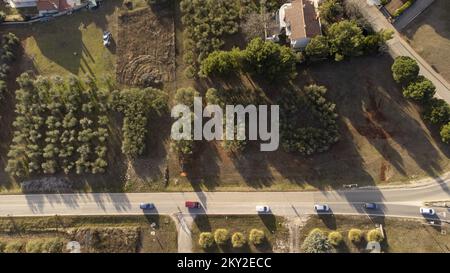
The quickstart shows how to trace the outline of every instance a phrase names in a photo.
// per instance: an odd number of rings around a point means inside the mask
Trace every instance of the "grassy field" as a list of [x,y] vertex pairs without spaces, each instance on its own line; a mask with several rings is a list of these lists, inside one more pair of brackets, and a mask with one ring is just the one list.
[[104,47],[102,41],[103,31],[111,31],[113,39],[117,39],[117,18],[120,6],[122,1],[118,0],[103,1],[104,4],[98,10],[92,11],[82,10],[71,15],[57,18],[49,22],[43,23],[37,23],[27,27],[18,27],[13,29],[13,32],[17,34],[22,41],[25,51],[26,58],[23,58],[22,67],[23,70],[33,70],[42,75],[65,75],[69,74],[82,75],[88,74],[94,77],[115,77],[115,45],[114,41],[109,48]]
[[415,19],[403,32],[404,36],[414,49],[432,65],[434,69],[440,73],[443,77],[450,81],[450,21],[450,1],[446,0],[435,0],[433,4],[422,14]]
[[[418,220],[376,217],[371,219],[367,217],[353,216],[324,216],[320,218],[317,216],[312,216],[301,230],[300,238],[300,242],[303,242],[305,238],[312,229],[319,228],[327,232],[335,230],[340,231],[344,238],[344,242],[341,246],[337,248],[338,252],[362,252],[366,246],[366,242],[356,245],[349,241],[347,237],[349,229],[356,228],[360,229],[365,233],[370,230],[376,228],[375,224],[382,224],[386,235],[386,239],[382,244],[382,251],[390,253],[412,253],[416,252],[427,253],[450,253],[450,236],[441,234],[441,228],[424,224],[425,222]],[[450,231],[448,227],[441,227],[448,232]]]
[[[97,252],[177,252],[177,236],[175,224],[168,216],[147,216],[90,216],[84,217],[80,216],[72,217],[67,216],[49,217],[26,217],[0,218],[0,241],[5,242],[13,240],[17,240],[25,242],[31,239],[38,238],[46,238],[57,237],[62,238],[66,241],[73,240],[79,241],[81,245],[82,251]],[[95,246],[90,246],[90,234],[98,232],[100,240]]]
[[[252,215],[239,215],[241,216],[231,215],[227,216],[223,215],[213,215],[209,216],[199,215],[195,219],[192,228],[193,252],[229,252],[233,253],[238,252],[252,252],[256,253],[261,252],[287,252],[289,248],[288,241],[289,232],[285,224],[285,220],[284,218],[272,215],[262,215],[258,216]],[[267,239],[265,243],[258,247],[248,244],[238,250],[232,247],[230,242],[224,246],[220,246],[214,245],[211,249],[203,250],[198,244],[199,234],[202,232],[213,232],[219,228],[223,228],[228,229],[230,236],[235,232],[242,232],[248,240],[248,235],[251,229],[255,228],[263,230]]]

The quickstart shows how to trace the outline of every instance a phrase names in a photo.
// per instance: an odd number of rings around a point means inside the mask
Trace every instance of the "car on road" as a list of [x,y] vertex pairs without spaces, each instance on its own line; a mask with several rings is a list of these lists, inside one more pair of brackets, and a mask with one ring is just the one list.
[[256,212],[259,213],[266,213],[270,212],[270,207],[267,205],[260,205],[256,206]]
[[434,209],[425,207],[421,207],[420,209],[420,213],[423,215],[435,215],[436,213],[436,211]]
[[155,208],[155,205],[152,203],[140,203],[140,209],[145,210],[150,210]]
[[376,203],[365,203],[364,206],[365,209],[372,210],[376,210],[378,207]]
[[189,209],[193,209],[200,208],[201,206],[200,202],[194,201],[186,201],[185,203],[185,207]]
[[315,204],[314,207],[315,211],[319,213],[328,212],[330,211],[330,207],[326,204]]

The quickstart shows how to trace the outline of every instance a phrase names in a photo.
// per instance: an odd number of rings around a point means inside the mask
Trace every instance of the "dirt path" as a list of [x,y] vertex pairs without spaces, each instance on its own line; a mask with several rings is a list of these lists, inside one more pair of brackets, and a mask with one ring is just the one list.
[[191,227],[193,223],[194,220],[192,216],[188,215],[184,215],[180,213],[177,214],[173,216],[173,217],[177,227],[178,233],[178,253],[191,253],[192,251],[192,240]]
[[287,219],[287,223],[289,231],[289,253],[299,253],[300,251],[300,232],[301,228],[305,225],[309,217],[310,216],[301,216],[299,217],[288,217]]

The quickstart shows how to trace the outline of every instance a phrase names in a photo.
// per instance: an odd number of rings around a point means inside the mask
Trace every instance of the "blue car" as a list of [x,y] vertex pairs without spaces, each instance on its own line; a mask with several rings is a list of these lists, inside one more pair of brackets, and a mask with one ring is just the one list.
[[145,210],[150,210],[155,208],[155,205],[152,203],[141,203],[140,205],[140,209]]
[[374,210],[378,208],[376,203],[365,203],[364,206],[365,209]]

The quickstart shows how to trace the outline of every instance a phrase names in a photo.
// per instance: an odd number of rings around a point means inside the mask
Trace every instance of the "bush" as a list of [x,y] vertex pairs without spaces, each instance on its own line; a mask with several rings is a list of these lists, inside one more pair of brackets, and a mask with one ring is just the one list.
[[334,231],[329,233],[328,238],[329,242],[334,246],[336,246],[340,245],[343,241],[343,237],[341,233],[337,231]]
[[257,229],[253,229],[250,231],[249,238],[249,242],[250,242],[255,245],[259,245],[263,243],[265,239],[265,236],[264,231]]
[[415,0],[409,0],[406,2],[394,12],[393,16],[396,17],[400,16],[401,14],[413,4]]
[[308,253],[328,253],[332,251],[332,247],[327,237],[323,231],[317,228],[313,230],[312,230],[306,238],[302,244],[301,248],[303,252]]
[[48,253],[59,253],[63,252],[64,245],[64,240],[60,238],[51,238],[45,240],[42,246],[43,252]]
[[205,249],[208,248],[210,248],[214,243],[214,236],[209,232],[202,232],[199,237],[199,241],[198,242],[201,247]]
[[43,248],[44,240],[40,239],[36,239],[28,241],[25,248],[27,253],[41,253],[43,252]]
[[6,242],[0,241],[0,253],[3,253],[6,246]]
[[214,241],[219,245],[225,245],[229,238],[229,233],[227,229],[217,229],[214,234]]
[[396,58],[393,65],[392,66],[393,77],[396,82],[400,83],[405,85],[412,81],[414,81],[418,76],[420,68],[415,60],[407,56],[401,56]]
[[25,247],[25,243],[21,241],[11,241],[5,246],[4,251],[6,253],[19,253],[23,252]]
[[444,143],[449,144],[450,144],[450,122],[449,122],[441,128],[440,133],[441,138]]
[[200,71],[201,76],[209,76],[213,75],[220,76],[226,76],[232,73],[237,72],[241,69],[240,61],[241,63],[241,51],[235,48],[231,51],[215,51],[208,55],[208,57],[203,60],[201,64]]
[[367,241],[373,241],[380,242],[384,239],[380,230],[380,229],[376,228],[378,229],[373,229],[368,232],[367,235]]
[[436,92],[436,88],[433,83],[429,80],[422,76],[417,76],[419,77],[415,80],[409,83],[406,88],[403,89],[403,93],[404,97],[411,99],[418,102],[425,103],[427,102],[433,98]]
[[233,234],[231,239],[232,245],[235,248],[240,248],[244,246],[246,242],[245,236],[241,233],[239,232],[237,232]]
[[441,99],[433,98],[427,105],[424,112],[424,118],[434,124],[440,124],[438,125],[445,124],[449,122],[450,122],[450,108],[449,104],[445,101]]
[[4,22],[6,17],[6,14],[2,11],[0,11],[0,23]]
[[360,243],[362,241],[363,237],[363,232],[359,229],[352,228],[348,233],[348,238],[351,242],[356,243]]

